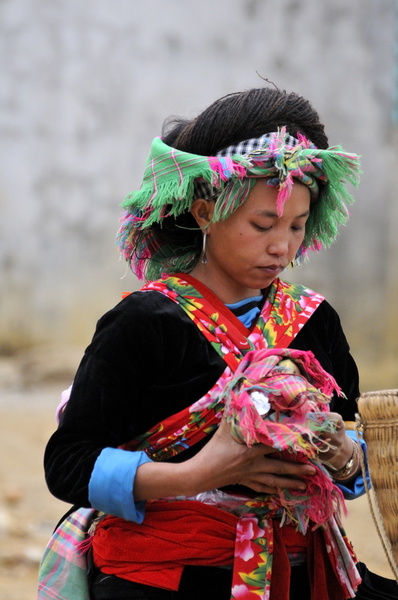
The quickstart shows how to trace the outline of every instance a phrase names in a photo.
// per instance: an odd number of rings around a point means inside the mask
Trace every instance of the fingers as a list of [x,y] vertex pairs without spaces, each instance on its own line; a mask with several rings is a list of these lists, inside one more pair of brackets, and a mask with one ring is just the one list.
[[301,477],[312,475],[316,473],[316,470],[314,466],[310,464],[296,463],[279,459],[279,458],[265,457],[263,458],[264,464],[264,472],[272,473],[278,476]]
[[338,469],[346,464],[350,458],[352,453],[352,440],[346,433],[344,422],[341,428],[334,434],[330,434],[328,441],[330,445],[329,449],[323,452],[319,452],[319,458],[326,466],[330,466],[334,469]]
[[329,420],[333,422],[335,426],[337,431],[342,429],[345,430],[345,426],[344,421],[341,416],[341,415],[337,413],[332,412],[327,416],[329,416]]
[[325,456],[332,456],[336,451],[338,452],[341,445],[344,444],[344,440],[346,436],[345,429],[345,425],[343,420],[341,416],[337,413],[329,413],[329,420],[333,423],[334,427],[334,431],[325,432],[319,435],[319,439],[323,440],[324,444],[318,444],[318,450],[322,459]]
[[205,473],[206,479],[214,480],[214,487],[221,487],[226,485],[237,484],[247,486],[257,492],[266,493],[275,493],[281,488],[300,490],[306,490],[305,479],[316,473],[316,469],[311,465],[280,459],[280,455],[274,448],[259,444],[249,447],[235,441],[232,437],[227,423],[222,422],[214,436],[196,456],[196,462],[200,461],[200,466],[195,468],[196,473]]
[[304,491],[306,488],[305,478],[315,474],[316,470],[315,467],[309,464],[303,464],[293,463],[276,458],[266,457],[262,457],[261,461],[256,472],[248,472],[241,482],[239,482],[257,492],[268,493],[275,493],[281,488]]

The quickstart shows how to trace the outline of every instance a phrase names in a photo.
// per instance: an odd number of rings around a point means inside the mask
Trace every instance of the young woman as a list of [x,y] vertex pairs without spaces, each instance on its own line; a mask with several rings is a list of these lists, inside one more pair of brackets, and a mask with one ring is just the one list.
[[[192,121],[176,120],[166,124],[162,137],[154,140],[140,190],[130,194],[124,202],[125,212],[118,238],[121,252],[137,276],[147,282],[140,291],[128,295],[99,321],[95,335],[82,360],[58,428],[49,441],[45,456],[46,480],[53,495],[78,507],[92,507],[98,516],[90,532],[90,597],[95,600],[138,599],[313,599],[320,600],[362,597],[357,560],[338,523],[338,510],[343,498],[354,498],[363,492],[358,445],[344,423],[355,419],[359,375],[335,310],[316,292],[278,279],[285,268],[335,240],[338,226],[347,220],[347,181],[356,184],[359,169],[357,155],[347,154],[339,147],[329,148],[323,125],[310,103],[299,95],[263,87],[222,97]],[[299,435],[291,442],[291,427]],[[239,394],[248,391],[240,405]]]

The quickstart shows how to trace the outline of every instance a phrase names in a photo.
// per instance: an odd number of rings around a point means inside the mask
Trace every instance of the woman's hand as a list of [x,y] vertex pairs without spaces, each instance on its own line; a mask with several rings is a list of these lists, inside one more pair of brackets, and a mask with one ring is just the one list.
[[218,429],[205,446],[193,458],[181,463],[145,463],[137,469],[134,488],[134,500],[156,499],[169,496],[194,496],[202,492],[235,484],[244,485],[259,493],[275,493],[280,487],[298,490],[305,490],[306,486],[302,478],[316,473],[314,466],[291,462],[277,458],[274,448],[263,445],[256,445],[250,448],[235,441],[231,436],[228,424],[223,419]]
[[237,442],[232,438],[228,424],[223,419],[215,434],[196,456],[190,460],[195,471],[195,478],[201,487],[205,486],[206,490],[237,484],[246,486],[257,492],[264,493],[274,493],[281,487],[300,490],[305,490],[306,486],[302,478],[316,473],[314,466],[301,464],[280,459],[274,448],[260,444],[255,445],[250,448]]
[[324,452],[320,451],[319,454],[319,459],[327,465],[332,467],[332,469],[337,470],[344,468],[344,467],[350,459],[353,453],[353,441],[347,436],[343,418],[337,413],[330,413],[329,416],[334,421],[336,428],[335,433],[326,433],[323,439],[331,445],[330,449]]

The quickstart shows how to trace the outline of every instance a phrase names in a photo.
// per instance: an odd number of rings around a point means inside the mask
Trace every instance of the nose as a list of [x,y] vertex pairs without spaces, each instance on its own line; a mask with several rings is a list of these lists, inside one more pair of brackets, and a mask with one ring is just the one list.
[[270,255],[281,257],[286,255],[288,252],[289,244],[287,236],[282,233],[276,233],[269,241],[267,250]]

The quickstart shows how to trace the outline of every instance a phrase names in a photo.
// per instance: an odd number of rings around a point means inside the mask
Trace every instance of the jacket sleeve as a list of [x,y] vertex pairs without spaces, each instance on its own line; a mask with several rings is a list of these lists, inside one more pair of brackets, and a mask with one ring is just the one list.
[[[58,498],[84,507],[92,505],[99,510],[109,509],[112,505],[111,497],[121,497],[125,500],[130,492],[131,502],[135,470],[144,458],[141,453],[125,452],[117,447],[136,436],[136,424],[139,420],[140,402],[145,392],[143,382],[150,380],[147,364],[156,361],[161,371],[161,358],[156,351],[156,344],[151,352],[139,345],[135,347],[131,340],[138,334],[136,325],[126,319],[127,314],[120,310],[109,312],[100,320],[91,344],[87,349],[76,374],[69,400],[63,411],[58,429],[51,437],[46,448],[44,460],[46,481],[51,492]],[[133,503],[130,509],[134,511]]]
[[[126,451],[119,448],[172,414],[177,413],[203,396],[218,378],[226,366],[185,313],[175,303],[156,292],[135,292],[99,320],[91,345],[87,349],[76,374],[69,399],[62,413],[60,424],[47,444],[44,460],[46,482],[52,494],[63,501],[84,507],[93,507],[127,519],[140,520],[142,516],[132,497],[135,471],[143,461],[150,460],[143,453]],[[188,458],[188,450],[181,459]]]

